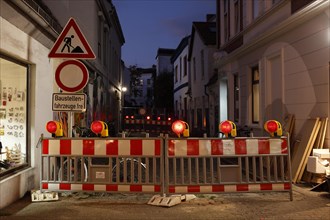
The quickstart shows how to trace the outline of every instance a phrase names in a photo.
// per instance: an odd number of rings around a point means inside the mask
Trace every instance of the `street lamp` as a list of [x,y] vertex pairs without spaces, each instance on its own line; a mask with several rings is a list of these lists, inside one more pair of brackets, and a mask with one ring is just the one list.
[[120,108],[121,106],[120,113],[119,128],[123,128],[123,123],[122,125],[123,117],[123,110],[125,106],[125,94],[127,91],[127,87],[122,87],[121,90],[121,103]]

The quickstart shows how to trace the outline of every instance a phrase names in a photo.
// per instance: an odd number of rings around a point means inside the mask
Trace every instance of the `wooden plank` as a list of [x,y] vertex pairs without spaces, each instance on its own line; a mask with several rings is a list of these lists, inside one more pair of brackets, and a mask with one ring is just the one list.
[[287,131],[291,137],[293,128],[294,115],[290,114],[288,114],[284,119],[283,131],[285,131],[284,134],[285,136],[286,134]]
[[[322,149],[324,144],[326,132],[328,120],[328,118],[324,118],[322,119],[321,120],[321,124],[320,129],[318,133],[317,138],[314,144],[313,149]],[[313,181],[315,174],[312,173],[305,170],[304,174],[302,178],[304,181],[309,183]],[[312,155],[312,151],[311,154],[309,155]]]
[[[320,123],[320,128],[315,141],[312,149],[318,149],[320,145],[322,138],[323,131],[326,119],[327,118],[322,118],[324,119],[321,119],[319,123]],[[312,179],[313,173],[307,171],[307,169],[306,168],[303,174],[302,179],[302,180],[309,183]],[[310,156],[312,155],[312,151],[309,155]]]
[[301,179],[303,175],[306,168],[307,163],[309,155],[311,154],[316,138],[319,132],[320,126],[321,126],[321,122],[318,120],[316,124],[316,126],[315,130],[313,130],[310,140],[310,142],[307,146],[304,156],[302,158],[302,162],[299,173],[297,180],[298,183]]
[[294,151],[295,151],[292,158],[292,167],[291,165],[292,173],[292,179],[293,183],[296,183],[298,178],[299,172],[301,168],[303,162],[302,159],[306,153],[307,148],[311,141],[311,136],[315,130],[317,126],[319,119],[319,118],[315,119],[308,119],[305,124],[304,126],[304,130],[302,133],[302,138],[298,146]]
[[323,149],[326,135],[328,124],[328,118],[329,117],[325,118],[324,122],[324,126],[322,132],[321,136],[322,135],[319,147],[317,148],[322,149]]

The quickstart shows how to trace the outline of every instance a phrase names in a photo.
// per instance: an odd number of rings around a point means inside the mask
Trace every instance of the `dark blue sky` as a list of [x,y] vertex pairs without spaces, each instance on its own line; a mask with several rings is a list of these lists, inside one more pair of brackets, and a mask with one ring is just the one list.
[[150,67],[157,62],[155,59],[158,48],[170,48],[175,49],[183,38],[191,33],[192,21],[206,21],[206,14],[215,14],[216,10],[216,0],[113,0],[113,4],[115,5],[119,18],[124,35],[126,41],[122,48],[122,59],[125,63],[127,67],[131,65],[137,65],[146,68]]

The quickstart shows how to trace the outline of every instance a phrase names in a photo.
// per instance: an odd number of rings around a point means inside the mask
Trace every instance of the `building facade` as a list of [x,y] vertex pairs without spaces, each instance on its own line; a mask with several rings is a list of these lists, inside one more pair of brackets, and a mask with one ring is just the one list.
[[0,140],[1,144],[0,165],[0,209],[10,204],[24,195],[27,191],[39,188],[40,172],[40,138],[43,133],[45,137],[51,136],[46,131],[45,126],[48,121],[56,119],[65,122],[65,112],[52,112],[52,94],[61,92],[54,79],[54,72],[64,59],[50,59],[48,55],[56,40],[70,17],[74,18],[85,36],[96,56],[95,60],[81,60],[88,70],[89,80],[82,92],[87,95],[87,112],[76,114],[73,120],[75,124],[88,127],[93,120],[114,120],[119,117],[121,85],[121,47],[125,41],[115,9],[110,1],[97,0],[93,1],[21,1],[1,0],[0,7],[0,60],[1,64],[0,85]]
[[213,59],[213,55],[216,50],[216,23],[212,20],[215,16],[207,16],[208,20],[205,22],[193,22],[192,24],[191,39],[189,45],[188,60],[190,65],[189,94],[190,97],[188,106],[190,113],[189,122],[193,136],[200,136],[206,133],[214,135],[215,129],[214,121],[217,116],[215,112],[217,109],[217,101],[211,101],[207,88],[214,73]]
[[[239,126],[247,125],[253,129],[255,134],[259,136],[264,134],[263,125],[268,119],[275,119],[283,124],[286,116],[290,114],[295,115],[295,125],[294,134],[300,136],[308,119],[319,117],[324,118],[329,116],[329,66],[330,22],[329,1],[301,1],[297,0],[285,1],[278,0],[268,1],[217,0],[217,29],[218,33],[217,40],[218,50],[215,54],[215,67],[218,72],[218,84],[212,89],[220,91],[220,104],[223,88],[227,89],[228,95],[226,115]],[[325,145],[329,147],[329,124],[326,138]],[[223,80],[227,82],[223,85],[219,82]]]
[[176,50],[174,55],[172,56],[171,61],[174,67],[173,87],[174,105],[174,116],[182,120],[187,121],[189,113],[188,109],[189,93],[188,86],[189,80],[190,66],[188,62],[188,57],[189,45],[190,35],[182,39]]

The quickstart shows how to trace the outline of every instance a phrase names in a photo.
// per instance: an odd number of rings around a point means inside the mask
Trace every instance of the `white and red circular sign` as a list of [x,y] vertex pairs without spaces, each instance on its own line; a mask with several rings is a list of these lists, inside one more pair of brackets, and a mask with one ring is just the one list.
[[67,60],[60,64],[57,68],[55,74],[55,80],[57,84],[63,91],[70,92],[77,92],[81,90],[85,87],[88,82],[89,76],[88,71],[85,65],[81,62],[77,60]]

